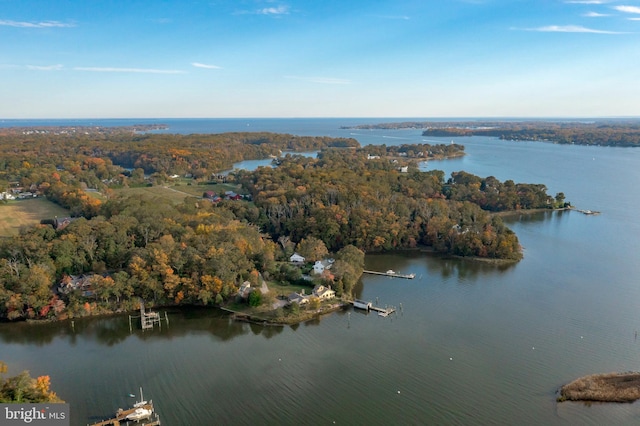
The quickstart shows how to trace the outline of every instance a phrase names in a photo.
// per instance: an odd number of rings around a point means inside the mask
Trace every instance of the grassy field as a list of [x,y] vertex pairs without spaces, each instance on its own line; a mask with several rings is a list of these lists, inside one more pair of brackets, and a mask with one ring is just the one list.
[[[11,201],[6,204],[0,204],[0,237],[4,237],[17,235],[21,226],[38,224],[42,219],[52,219],[57,216],[62,217],[69,217],[69,211],[43,198]],[[126,188],[115,190],[116,194],[146,196],[155,197],[172,204],[181,204],[186,197],[201,197],[205,191],[213,191],[222,195],[226,191],[239,191],[239,186],[227,184],[214,184],[212,185],[189,185],[161,186]],[[88,195],[104,200],[100,193],[88,191]]]
[[0,237],[5,237],[18,235],[21,226],[29,226],[40,223],[42,219],[52,219],[56,216],[61,217],[65,217],[69,216],[69,211],[43,198],[36,199],[20,200],[11,201],[6,204],[0,204]]
[[239,191],[238,186],[226,184],[215,184],[211,185],[188,185],[166,186],[137,187],[131,188],[124,188],[115,190],[115,194],[121,194],[126,196],[135,195],[144,195],[159,198],[173,204],[179,204],[183,202],[186,197],[201,197],[205,191],[213,191],[219,194],[224,194],[225,191]]

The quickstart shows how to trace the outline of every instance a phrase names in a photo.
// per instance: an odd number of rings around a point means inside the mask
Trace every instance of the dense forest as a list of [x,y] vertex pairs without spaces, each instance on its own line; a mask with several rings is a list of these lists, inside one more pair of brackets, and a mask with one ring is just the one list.
[[448,122],[405,122],[355,126],[360,129],[424,129],[422,136],[443,137],[468,136],[476,135],[496,137],[507,140],[542,141],[564,144],[635,147],[640,146],[640,121],[636,120],[613,119],[605,120],[601,119],[593,121],[474,121]]
[[[354,139],[315,138],[265,133],[235,133],[215,135],[63,134],[42,133],[0,136],[0,183],[7,192],[27,189],[69,209],[74,218],[63,226],[48,222],[22,230],[18,236],[0,240],[0,319],[57,319],[133,309],[141,298],[151,305],[196,304],[220,304],[232,298],[244,281],[257,285],[261,279],[285,282],[300,279],[300,271],[286,262],[295,249],[312,260],[333,253],[336,260],[330,280],[339,295],[349,296],[362,268],[362,252],[424,247],[446,254],[513,260],[522,256],[517,237],[491,211],[563,207],[565,195],[547,196],[545,185],[501,182],[492,177],[482,178],[459,171],[446,180],[442,171],[420,172],[418,164],[426,159],[460,155],[465,148],[456,144],[359,147]],[[319,150],[318,159],[287,153],[281,156],[277,167],[230,173],[228,178],[241,186],[246,198],[216,202],[200,197],[188,197],[176,205],[159,198],[120,195],[120,189],[135,185],[169,185],[171,175],[187,176],[195,184],[206,182],[236,161],[278,155],[283,151],[304,151]],[[97,190],[101,197],[92,196],[87,189]]]
[[320,238],[331,251],[351,244],[367,252],[427,246],[438,252],[458,255],[518,260],[521,254],[517,238],[502,222],[499,217],[490,215],[489,211],[548,208],[564,205],[564,195],[560,194],[554,199],[547,195],[545,185],[516,184],[511,181],[503,183],[492,177],[483,179],[463,172],[456,173],[446,183],[442,171],[421,172],[413,165],[404,172],[400,171],[395,163],[384,158],[370,159],[359,150],[344,150],[328,149],[321,152],[318,159],[291,156],[277,168],[261,168],[253,172],[238,172],[238,181],[251,192],[256,206],[263,215],[261,225],[275,240],[285,235],[295,241],[308,236]]

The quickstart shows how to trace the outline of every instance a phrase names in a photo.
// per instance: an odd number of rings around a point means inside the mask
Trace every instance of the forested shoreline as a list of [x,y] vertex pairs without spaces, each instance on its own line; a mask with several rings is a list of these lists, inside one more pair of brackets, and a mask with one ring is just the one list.
[[[68,209],[72,218],[61,228],[46,223],[21,230],[20,235],[0,240],[0,319],[58,319],[134,309],[140,297],[150,305],[219,305],[233,299],[243,281],[257,286],[262,279],[285,284],[300,279],[300,272],[289,264],[288,257],[296,250],[335,255],[336,263],[330,274],[319,281],[334,287],[339,296],[348,297],[362,270],[360,253],[423,247],[445,254],[517,261],[523,256],[517,237],[492,211],[564,207],[564,195],[548,196],[544,185],[501,182],[492,177],[481,178],[459,171],[446,180],[443,171],[420,172],[417,164],[431,158],[446,158],[463,154],[464,146],[453,144],[360,147],[356,140],[266,133],[233,133],[209,135],[136,134],[119,132],[87,134],[11,134],[0,137],[0,191],[27,188]],[[188,177],[189,186],[209,182],[236,161],[277,156],[280,165],[249,171],[235,171],[224,177],[246,197],[217,202],[198,196],[185,196],[184,201],[175,205],[158,198],[121,195],[120,190],[133,186],[170,186],[174,176]],[[87,276],[89,287],[62,291],[74,277]],[[319,150],[318,158],[310,158],[283,152]]]
[[429,121],[419,122],[417,121],[354,126],[358,129],[424,129],[421,135],[435,137],[484,136],[497,137],[504,140],[525,141],[542,141],[564,144],[636,147],[640,146],[640,121],[636,119],[600,119],[591,121],[580,121],[576,120],[554,121],[533,120],[527,121],[491,121],[487,120],[443,122]]

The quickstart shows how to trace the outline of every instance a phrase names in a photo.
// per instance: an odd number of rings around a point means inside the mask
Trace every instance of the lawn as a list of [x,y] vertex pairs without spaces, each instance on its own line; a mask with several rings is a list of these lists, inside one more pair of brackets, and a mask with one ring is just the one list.
[[125,188],[115,190],[115,194],[121,194],[126,196],[135,195],[145,195],[162,199],[173,204],[179,204],[183,202],[186,197],[201,197],[205,191],[213,191],[219,194],[224,194],[225,191],[239,191],[238,185],[220,184],[212,184],[210,185],[185,185],[163,186],[157,186]]
[[135,196],[157,198],[169,203],[176,205],[182,203],[186,197],[194,196],[192,194],[182,191],[182,187],[175,188],[160,186],[151,186],[147,187],[135,187],[118,189],[114,190],[114,194],[125,196]]
[[43,198],[10,201],[5,204],[0,204],[0,237],[6,237],[18,235],[20,227],[38,224],[44,219],[52,219],[55,217],[65,217],[69,216],[69,211]]

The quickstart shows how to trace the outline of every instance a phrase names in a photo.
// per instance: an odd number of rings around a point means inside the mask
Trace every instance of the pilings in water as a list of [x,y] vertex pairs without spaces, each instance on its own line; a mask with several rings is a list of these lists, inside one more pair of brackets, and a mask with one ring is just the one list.
[[[377,312],[379,316],[386,317],[396,312],[396,308],[393,306],[385,306],[384,308],[377,305],[378,298],[376,298],[376,305],[374,305],[370,302],[360,300],[356,300],[351,302],[355,308],[367,311],[373,311]],[[401,308],[402,310],[402,304],[400,304]]]
[[[152,311],[146,312],[145,310],[144,301],[140,298],[140,310],[141,326],[143,331],[149,329],[153,329],[155,324],[159,324],[158,325],[161,330],[161,318],[159,312]],[[138,318],[137,316],[133,316],[129,315],[129,322],[130,332],[132,332],[132,318]],[[165,310],[164,315],[164,319],[168,327],[169,321],[168,316]]]

